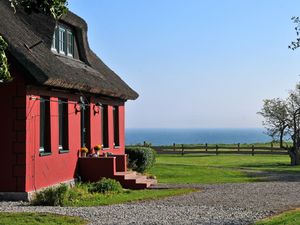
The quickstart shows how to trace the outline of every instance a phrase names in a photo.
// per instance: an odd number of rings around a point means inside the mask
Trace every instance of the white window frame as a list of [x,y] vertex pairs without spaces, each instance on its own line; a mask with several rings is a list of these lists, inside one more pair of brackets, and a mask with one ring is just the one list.
[[58,52],[58,27],[56,26],[54,31],[52,41],[51,50],[55,52]]
[[66,41],[67,49],[67,55],[73,57],[74,53],[74,37],[73,33],[69,30],[66,30],[67,38],[66,36],[67,42]]
[[58,48],[59,53],[65,55],[66,53],[66,29],[62,27],[59,26],[58,31],[59,29],[59,33],[58,38],[59,36],[58,43],[59,43]]

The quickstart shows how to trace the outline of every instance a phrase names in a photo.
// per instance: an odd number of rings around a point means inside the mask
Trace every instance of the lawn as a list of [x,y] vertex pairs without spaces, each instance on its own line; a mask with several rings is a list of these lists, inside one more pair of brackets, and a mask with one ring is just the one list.
[[242,170],[265,171],[283,172],[294,173],[299,173],[300,169],[300,166],[291,167],[289,164],[291,159],[286,155],[258,155],[254,156],[248,155],[186,155],[183,156],[179,155],[158,155],[156,163],[149,173],[156,175],[160,183],[226,183],[249,182],[259,181],[258,178],[252,177]]
[[105,194],[95,193],[81,192],[81,196],[77,194],[76,198],[73,198],[65,203],[65,206],[77,206],[75,207],[84,206],[97,206],[117,204],[142,200],[149,200],[185,194],[190,193],[197,190],[191,189],[155,189],[153,190],[125,190],[124,192],[116,194]]
[[299,225],[300,223],[300,209],[296,209],[298,210],[294,210],[283,213],[267,219],[255,223],[255,225],[288,225]]
[[3,225],[9,224],[20,225],[28,225],[26,224],[35,225],[83,225],[88,223],[84,220],[78,217],[72,217],[53,214],[45,213],[15,213],[1,212],[0,215],[0,224]]

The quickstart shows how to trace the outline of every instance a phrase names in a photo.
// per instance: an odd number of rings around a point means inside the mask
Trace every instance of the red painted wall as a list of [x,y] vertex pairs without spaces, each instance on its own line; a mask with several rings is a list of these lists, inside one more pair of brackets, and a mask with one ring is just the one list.
[[[81,139],[80,126],[80,112],[76,112],[74,102],[78,102],[79,95],[70,95],[63,93],[45,91],[31,88],[31,89],[27,91],[26,104],[26,113],[28,116],[26,122],[26,153],[26,192],[35,190],[65,181],[71,180],[75,177],[77,172],[78,152],[80,148]],[[40,126],[40,117],[39,112],[40,105],[39,96],[51,96],[50,112],[51,116],[51,155],[45,156],[40,156],[39,150],[40,142],[39,138]],[[69,98],[69,153],[59,154],[58,144],[59,142],[58,129],[58,106],[57,99],[58,97]],[[91,99],[90,110],[90,139],[91,147],[97,144],[102,144],[101,136],[101,110],[98,109],[93,99]],[[115,149],[113,145],[113,114],[112,107],[110,104],[109,109],[109,149],[105,150],[114,154],[124,154],[124,105],[120,106],[119,118],[120,124],[120,148]]]
[[10,70],[14,80],[6,84],[0,84],[0,100],[1,104],[0,115],[0,156],[0,192],[15,192],[24,191],[25,187],[25,119],[26,115],[25,110],[25,82],[21,75],[11,66]]
[[[26,122],[27,133],[26,138],[26,149],[27,153],[26,158],[26,192],[36,190],[44,187],[73,179],[76,175],[77,158],[78,150],[80,147],[80,113],[75,113],[74,103],[68,104],[69,116],[69,152],[65,153],[60,153],[58,146],[59,146],[58,110],[58,97],[50,97],[50,118],[51,148],[51,155],[41,156],[39,151],[40,145],[40,103],[39,99],[41,95],[45,96],[49,93],[43,93],[43,91],[34,91],[32,96],[31,93],[33,91],[28,91],[26,99],[27,105],[27,113],[29,116]],[[64,97],[68,97],[70,101],[75,101],[74,97],[70,96],[61,96]],[[31,99],[33,97],[37,98],[37,100]]]

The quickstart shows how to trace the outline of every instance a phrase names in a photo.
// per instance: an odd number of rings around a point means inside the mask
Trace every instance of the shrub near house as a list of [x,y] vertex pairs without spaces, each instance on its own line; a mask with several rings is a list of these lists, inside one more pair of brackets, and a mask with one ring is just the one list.
[[148,147],[145,147],[135,146],[133,147],[126,147],[125,151],[128,156],[128,167],[135,171],[143,173],[144,172],[150,169],[154,165],[155,161],[155,152],[152,148]]

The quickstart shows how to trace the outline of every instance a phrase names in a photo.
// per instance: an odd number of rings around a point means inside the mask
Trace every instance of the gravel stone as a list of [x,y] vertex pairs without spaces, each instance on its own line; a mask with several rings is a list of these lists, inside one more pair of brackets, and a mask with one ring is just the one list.
[[0,212],[48,212],[73,216],[79,216],[88,220],[90,224],[125,225],[147,224],[152,225],[171,225],[181,224],[188,225],[193,224],[214,225],[218,224],[227,225],[242,225],[251,224],[256,221],[284,210],[295,208],[300,206],[300,182],[264,182],[235,184],[191,185],[158,185],[154,188],[198,188],[199,192],[157,200],[136,202],[116,205],[96,207],[53,207],[31,206],[25,202],[0,202]]

